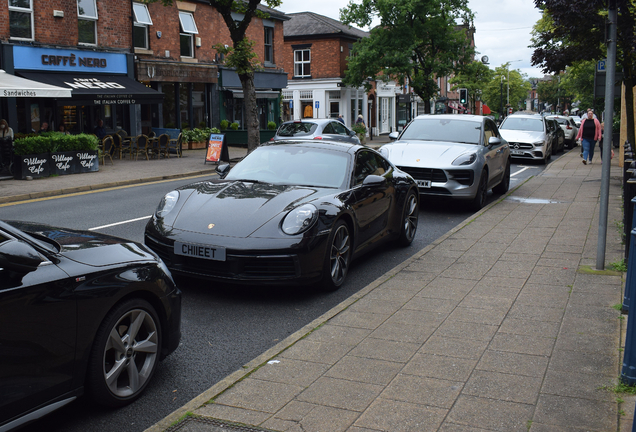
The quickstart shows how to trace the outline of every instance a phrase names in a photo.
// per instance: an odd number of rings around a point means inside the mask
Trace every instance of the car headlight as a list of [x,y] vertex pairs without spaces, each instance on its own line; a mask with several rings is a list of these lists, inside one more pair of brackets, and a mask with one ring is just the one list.
[[459,165],[470,165],[475,162],[477,158],[477,154],[475,153],[466,153],[468,154],[463,154],[461,155],[452,162],[452,165],[458,166]]
[[313,204],[304,204],[290,211],[285,217],[281,227],[284,233],[291,235],[295,235],[303,232],[310,228],[316,220],[318,215],[318,210]]
[[175,206],[179,198],[179,191],[171,191],[164,196],[161,200],[157,208],[156,213],[157,217],[163,217],[169,213]]
[[542,146],[546,144],[546,142],[542,140],[543,141],[538,141],[531,143],[535,146]]

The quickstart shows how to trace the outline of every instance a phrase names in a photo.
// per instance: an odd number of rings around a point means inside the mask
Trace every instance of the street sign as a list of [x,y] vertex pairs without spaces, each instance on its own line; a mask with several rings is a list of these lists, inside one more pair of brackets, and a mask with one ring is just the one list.
[[317,99],[315,102],[315,108],[318,109],[319,109],[319,102]]
[[601,60],[597,62],[597,72],[601,73],[606,71],[606,60]]

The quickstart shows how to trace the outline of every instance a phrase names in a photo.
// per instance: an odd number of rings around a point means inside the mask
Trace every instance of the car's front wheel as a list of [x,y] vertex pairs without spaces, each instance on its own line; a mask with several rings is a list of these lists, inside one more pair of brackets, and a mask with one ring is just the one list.
[[497,194],[502,195],[506,193],[509,189],[510,181],[510,176],[511,172],[510,161],[508,160],[506,164],[505,173],[504,171],[504,176],[501,182],[493,188],[493,192]]
[[484,207],[486,203],[488,187],[488,172],[485,170],[483,170],[480,176],[479,182],[476,194],[472,201],[472,208],[477,211]]
[[116,306],[105,318],[96,335],[89,362],[87,384],[90,394],[97,403],[107,406],[116,407],[130,403],[139,397],[148,384],[157,366],[161,345],[161,327],[156,311],[147,301],[140,299],[130,299]]
[[418,227],[419,207],[417,196],[417,192],[413,191],[410,191],[407,197],[403,213],[404,214],[403,218],[401,231],[398,240],[398,244],[402,246],[409,246],[414,239]]
[[335,291],[343,284],[348,272],[351,259],[351,237],[348,226],[344,221],[340,220],[335,225],[331,232],[328,242],[328,247],[323,268],[323,272],[322,289],[326,291]]

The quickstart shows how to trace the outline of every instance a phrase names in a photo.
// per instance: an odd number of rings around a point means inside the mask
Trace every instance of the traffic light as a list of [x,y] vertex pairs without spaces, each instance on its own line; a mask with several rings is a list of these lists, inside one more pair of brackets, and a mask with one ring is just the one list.
[[468,90],[465,88],[460,88],[459,91],[459,100],[461,104],[467,104],[468,100]]

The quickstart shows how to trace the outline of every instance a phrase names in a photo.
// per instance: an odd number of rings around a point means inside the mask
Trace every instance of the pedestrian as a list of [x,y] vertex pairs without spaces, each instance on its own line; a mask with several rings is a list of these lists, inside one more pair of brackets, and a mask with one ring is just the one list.
[[66,129],[64,123],[61,123],[57,131],[68,135],[70,134]]
[[[602,161],[603,154],[604,134],[604,122],[602,122],[601,125],[601,138],[599,142],[599,146],[601,161]],[[614,151],[612,148],[610,154],[611,152],[610,158],[613,158],[614,156]]]
[[594,156],[594,149],[596,142],[600,140],[601,136],[601,126],[598,119],[594,118],[593,110],[588,109],[586,118],[582,120],[576,139],[581,139],[583,151],[582,155],[583,159],[582,163],[586,166],[588,162],[591,164]]
[[14,137],[14,133],[13,130],[9,126],[6,120],[1,118],[0,123],[0,139],[11,139],[11,141]]
[[103,120],[100,119],[98,122],[98,125],[94,128],[93,133],[98,137],[100,141],[103,139],[106,134],[106,133]]
[[361,125],[365,127],[366,129],[366,125],[365,123],[362,115],[360,113],[356,121],[356,125]]
[[337,120],[343,124],[345,124],[345,121],[342,115],[343,114],[339,114]]
[[39,133],[48,132],[49,126],[50,125],[46,122],[43,122],[39,131]]

